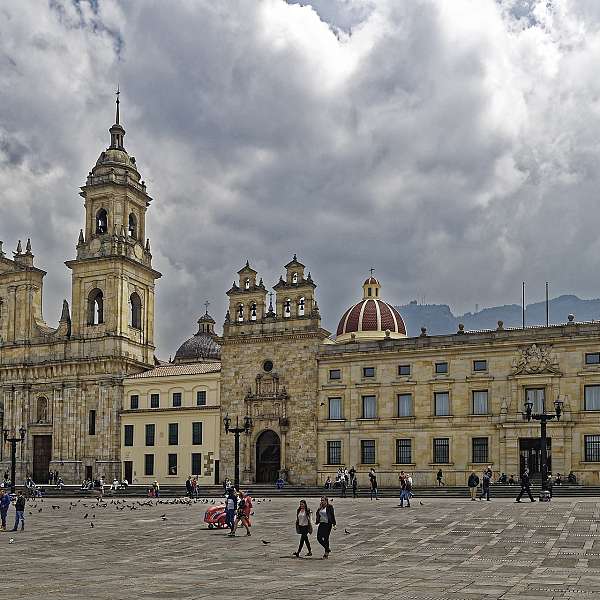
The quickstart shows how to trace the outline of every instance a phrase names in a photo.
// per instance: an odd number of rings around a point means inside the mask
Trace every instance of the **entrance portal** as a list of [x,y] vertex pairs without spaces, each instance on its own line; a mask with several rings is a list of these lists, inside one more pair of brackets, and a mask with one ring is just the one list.
[[274,483],[277,479],[279,475],[280,465],[280,448],[281,444],[279,436],[273,430],[265,430],[258,438],[256,442],[256,483]]
[[37,483],[47,483],[49,480],[49,469],[52,451],[52,435],[33,435],[33,480]]
[[[542,470],[541,455],[541,438],[519,438],[520,465],[520,475],[522,475],[525,469],[528,468],[530,476],[540,475]],[[547,472],[552,473],[551,448],[551,438],[547,438],[547,448],[548,464]]]

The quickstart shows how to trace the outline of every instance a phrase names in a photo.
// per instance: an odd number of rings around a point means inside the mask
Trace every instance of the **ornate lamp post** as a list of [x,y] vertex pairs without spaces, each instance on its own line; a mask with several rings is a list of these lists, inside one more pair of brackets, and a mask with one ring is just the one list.
[[547,490],[548,467],[547,466],[547,445],[546,424],[555,418],[559,421],[563,411],[563,402],[559,398],[554,402],[555,410],[554,414],[545,412],[539,413],[533,413],[533,402],[529,399],[525,401],[523,417],[526,421],[536,420],[540,421],[541,429],[541,454],[542,486],[543,491]]
[[15,493],[16,467],[16,446],[18,442],[23,442],[26,434],[26,429],[22,426],[19,430],[20,437],[9,437],[10,431],[6,427],[3,431],[4,437],[4,441],[11,444],[11,493]]
[[236,416],[236,427],[230,427],[231,423],[231,419],[227,413],[223,420],[226,434],[233,433],[235,436],[235,464],[234,485],[236,489],[239,489],[240,482],[239,461],[240,447],[239,440],[240,434],[244,433],[248,434],[252,426],[252,419],[248,416],[244,417],[244,427],[239,427],[239,417]]

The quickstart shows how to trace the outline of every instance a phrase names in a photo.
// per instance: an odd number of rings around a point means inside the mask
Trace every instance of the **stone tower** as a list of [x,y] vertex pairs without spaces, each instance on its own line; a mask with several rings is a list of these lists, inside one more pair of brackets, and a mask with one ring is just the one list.
[[[238,272],[239,280],[228,292],[229,304],[222,341],[222,414],[228,414],[234,423],[248,414],[253,418],[253,429],[241,441],[241,478],[244,483],[273,483],[280,473],[294,484],[315,484],[317,476],[316,417],[317,389],[317,354],[319,346],[330,334],[321,327],[318,308],[314,295],[316,286],[309,274],[305,276],[305,267],[295,258],[285,266],[286,273],[274,287],[276,293],[275,308],[271,299],[266,307],[267,292],[261,279],[256,283],[257,272],[248,263]],[[221,435],[221,461],[224,476],[233,478],[234,458],[233,435]]]
[[[29,472],[37,482],[46,483],[49,470],[57,470],[66,482],[75,482],[87,477],[104,475],[108,479],[121,475],[120,450],[120,411],[122,407],[124,377],[152,367],[154,352],[154,281],[161,275],[152,268],[149,242],[145,238],[145,215],[151,199],[137,169],[135,159],[125,151],[123,140],[125,132],[119,121],[118,99],[116,123],[110,129],[110,145],[100,156],[80,192],[85,202],[85,225],[79,234],[76,258],[66,263],[72,272],[72,315],[67,300],[63,302],[58,328],[48,327],[42,316],[42,288],[45,272],[36,267],[29,239],[24,252],[20,241],[12,259],[7,258],[0,243],[0,412],[3,428],[16,431],[23,425],[27,430],[25,440],[18,448],[17,481],[21,482]],[[8,447],[3,445],[0,457],[0,468],[3,472],[9,465]]]

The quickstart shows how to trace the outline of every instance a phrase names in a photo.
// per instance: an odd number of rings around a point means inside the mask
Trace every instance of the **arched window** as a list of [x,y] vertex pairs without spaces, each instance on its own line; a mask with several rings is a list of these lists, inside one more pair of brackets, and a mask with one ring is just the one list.
[[255,302],[252,302],[250,310],[250,318],[252,321],[256,321],[257,319],[257,306]]
[[137,219],[134,213],[130,213],[128,220],[128,232],[129,236],[133,239],[137,239]]
[[96,216],[96,234],[100,235],[108,233],[108,216],[107,211],[102,207],[98,212]]
[[237,318],[238,322],[243,322],[244,320],[244,306],[243,304],[239,304],[237,308]]
[[284,318],[289,318],[291,315],[291,299],[287,298],[284,302]]
[[101,290],[96,288],[91,291],[88,297],[88,325],[98,325],[104,323],[103,312],[103,294]]
[[301,297],[298,302],[298,316],[304,316],[305,314],[305,298]]
[[47,398],[43,397],[39,397],[37,400],[36,413],[36,419],[38,423],[44,423],[48,421],[48,402]]
[[130,297],[130,323],[132,328],[138,329],[142,330],[142,305],[140,297],[135,291]]
[[292,275],[292,284],[297,284],[298,282],[298,273],[296,272],[295,271]]
[[250,280],[251,279],[247,278],[245,280],[245,288],[246,290],[250,289]]

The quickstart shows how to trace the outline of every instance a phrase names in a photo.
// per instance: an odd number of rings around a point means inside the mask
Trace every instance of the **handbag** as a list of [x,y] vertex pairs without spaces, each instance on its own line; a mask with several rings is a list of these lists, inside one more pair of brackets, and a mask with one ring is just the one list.
[[312,523],[309,517],[308,528],[308,532],[310,536],[313,532],[313,528]]
[[297,534],[301,534],[300,527],[297,521],[295,527],[296,528],[296,532]]

